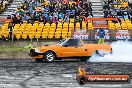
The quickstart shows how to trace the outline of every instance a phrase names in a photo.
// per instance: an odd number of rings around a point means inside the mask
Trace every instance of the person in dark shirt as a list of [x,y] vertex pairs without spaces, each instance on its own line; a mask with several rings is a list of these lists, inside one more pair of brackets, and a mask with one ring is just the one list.
[[9,39],[12,40],[12,36],[13,28],[14,27],[12,21],[10,24],[9,22],[8,28],[10,32],[9,33]]
[[108,14],[108,9],[104,9],[104,18],[107,18]]
[[21,16],[18,16],[17,19],[17,23],[19,23],[20,24],[22,19]]
[[14,17],[12,19],[14,24],[17,24],[17,18],[15,14]]

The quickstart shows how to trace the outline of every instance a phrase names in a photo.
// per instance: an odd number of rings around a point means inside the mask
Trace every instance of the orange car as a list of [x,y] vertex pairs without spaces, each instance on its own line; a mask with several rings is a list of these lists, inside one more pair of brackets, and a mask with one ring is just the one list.
[[106,44],[84,44],[82,40],[78,39],[68,38],[66,39],[61,40],[59,43],[58,43],[54,45],[48,46],[44,45],[46,46],[42,46],[37,48],[31,49],[29,55],[34,59],[37,61],[41,61],[45,60],[47,62],[52,62],[57,59],[71,58],[75,57],[73,58],[78,58],[82,61],[87,61],[87,59],[89,59],[95,51],[97,55],[99,52],[99,50],[107,51],[108,52],[112,52],[112,49],[110,45]]

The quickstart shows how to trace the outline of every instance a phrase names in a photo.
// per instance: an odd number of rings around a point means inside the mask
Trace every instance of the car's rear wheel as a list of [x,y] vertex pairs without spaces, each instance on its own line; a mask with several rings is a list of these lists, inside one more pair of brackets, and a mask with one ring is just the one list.
[[85,62],[91,57],[89,56],[85,57],[83,57],[79,59],[83,62]]
[[45,53],[44,58],[46,62],[53,62],[55,59],[55,53],[51,51],[49,51]]

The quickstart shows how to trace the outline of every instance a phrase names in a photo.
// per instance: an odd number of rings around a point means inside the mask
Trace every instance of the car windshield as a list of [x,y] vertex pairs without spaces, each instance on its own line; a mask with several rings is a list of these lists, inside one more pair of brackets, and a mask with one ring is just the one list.
[[60,40],[57,44],[57,45],[61,45],[61,46],[65,44],[67,41],[66,39],[64,39]]

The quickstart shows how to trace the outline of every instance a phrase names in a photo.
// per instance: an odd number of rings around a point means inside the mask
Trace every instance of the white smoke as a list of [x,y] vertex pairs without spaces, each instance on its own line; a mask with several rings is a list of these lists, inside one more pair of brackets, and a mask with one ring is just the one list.
[[132,62],[132,42],[124,41],[116,41],[118,42],[113,42],[111,45],[111,46],[113,50],[113,54],[112,55],[110,54],[103,56],[105,57],[96,56],[98,55],[94,55],[88,60],[91,62]]
[[132,0],[129,0],[129,2],[132,2]]

